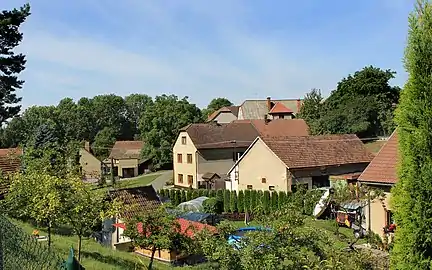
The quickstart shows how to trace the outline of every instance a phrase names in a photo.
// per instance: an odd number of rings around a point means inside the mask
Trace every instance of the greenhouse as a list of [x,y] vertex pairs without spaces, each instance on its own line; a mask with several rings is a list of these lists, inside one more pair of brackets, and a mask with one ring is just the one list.
[[202,210],[203,206],[203,202],[210,198],[202,196],[204,197],[199,197],[195,199],[181,203],[177,206],[178,209],[184,212],[199,212]]

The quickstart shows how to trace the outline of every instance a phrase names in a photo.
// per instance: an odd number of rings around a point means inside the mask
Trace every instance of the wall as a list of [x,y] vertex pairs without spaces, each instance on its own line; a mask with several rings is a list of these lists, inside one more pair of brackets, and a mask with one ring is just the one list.
[[[243,190],[247,189],[247,185],[252,185],[254,190],[269,190],[269,186],[274,186],[276,191],[288,191],[288,183],[286,167],[284,163],[278,159],[274,153],[259,139],[255,144],[243,158],[239,163],[239,167],[238,178],[239,178],[238,189]],[[262,178],[266,178],[266,183],[262,183]]]
[[233,114],[230,112],[222,112],[213,120],[216,121],[218,123],[229,123],[235,120],[237,120],[237,117]]
[[359,163],[357,164],[345,164],[337,166],[327,166],[322,170],[318,168],[294,169],[290,170],[293,175],[298,178],[325,175],[341,175],[351,173],[363,172],[363,171],[367,166],[370,163]]
[[83,173],[86,178],[95,178],[99,179],[101,176],[101,169],[102,163],[95,157],[90,153],[84,149],[80,149],[79,151],[80,157],[80,164]]
[[197,161],[198,166],[197,170],[198,174],[197,177],[198,181],[202,181],[202,175],[208,172],[217,173],[223,180],[228,177],[227,173],[235,163],[233,157],[234,153],[241,153],[246,151],[246,148],[236,148],[235,150],[232,148],[228,148],[224,149],[208,149],[200,150],[197,156]]
[[138,174],[138,164],[139,160],[137,159],[121,159],[114,165],[118,167],[118,175],[121,177],[123,177],[123,168],[133,168],[134,170],[134,176],[137,176]]
[[[117,227],[115,227],[115,229],[113,233],[112,234],[112,246],[115,250],[119,244],[126,243],[130,243],[131,241],[131,239],[127,237],[123,236],[124,229]],[[123,221],[119,219],[116,219],[115,223],[123,223]],[[123,247],[125,246],[121,246],[119,247]]]
[[366,226],[367,230],[370,222],[371,229],[373,232],[381,236],[384,234],[383,229],[386,225],[387,219],[387,214],[386,209],[391,211],[390,202],[391,195],[389,186],[370,186],[374,188],[379,188],[384,191],[385,197],[383,201],[376,199],[371,202],[370,209],[370,220],[369,217],[369,208],[367,205],[365,208]]
[[229,180],[225,181],[225,189],[232,191],[234,190],[238,192],[239,191],[238,182],[236,178],[236,173],[238,174],[239,167],[237,164],[236,167],[231,171],[229,176]]
[[[197,188],[198,187],[196,179],[197,179],[197,164],[196,166],[197,158],[197,150],[189,136],[186,132],[180,132],[180,133],[174,145],[173,150],[173,167],[174,181],[174,185],[178,186],[189,187],[187,176],[192,174],[193,178],[193,183],[192,188]],[[192,164],[187,164],[187,154],[192,154]],[[177,163],[177,154],[182,153],[182,163]],[[178,174],[183,174],[183,183],[178,183]],[[182,143],[182,138],[184,135],[186,138],[186,143],[184,146]]]

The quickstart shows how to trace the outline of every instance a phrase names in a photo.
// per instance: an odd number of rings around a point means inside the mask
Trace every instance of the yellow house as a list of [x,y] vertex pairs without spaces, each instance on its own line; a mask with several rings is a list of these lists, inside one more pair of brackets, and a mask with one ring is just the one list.
[[384,200],[377,199],[371,202],[370,206],[367,206],[365,210],[366,222],[367,228],[378,235],[383,236],[384,232],[383,228],[393,223],[393,216],[389,202],[391,197],[390,191],[392,187],[398,180],[397,176],[398,148],[398,141],[396,129],[386,143],[381,149],[369,165],[360,176],[358,179],[361,185],[366,185],[374,188],[378,188],[382,190],[386,196],[385,196]]
[[180,187],[224,189],[228,171],[258,136],[268,134],[274,134],[303,136],[308,135],[308,127],[304,120],[298,119],[288,119],[266,120],[263,119],[259,120],[236,120],[226,124],[213,123],[201,124],[191,124],[180,130],[178,137],[174,145],[173,152],[174,185]]
[[325,136],[305,136],[299,137],[293,136],[259,137],[253,142],[243,155],[228,172],[229,176],[226,182],[226,189],[238,191],[248,189],[278,191],[292,191],[299,183],[307,188],[330,186],[330,177],[346,175],[362,172],[373,158],[372,154],[368,152],[359,138],[355,135],[327,135]]
[[94,156],[91,151],[89,142],[85,142],[84,148],[79,149],[80,158],[79,162],[80,162],[81,171],[86,181],[96,181],[100,179],[102,175],[104,168],[106,167],[104,163]]

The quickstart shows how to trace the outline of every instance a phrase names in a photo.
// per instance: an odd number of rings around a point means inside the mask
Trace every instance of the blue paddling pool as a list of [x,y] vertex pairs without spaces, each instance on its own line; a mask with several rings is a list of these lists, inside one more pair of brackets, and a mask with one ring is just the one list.
[[245,227],[237,230],[231,235],[229,235],[228,239],[228,243],[233,246],[237,248],[240,248],[240,244],[239,246],[241,240],[245,235],[246,234],[250,232],[261,231],[270,231],[272,230],[268,228],[258,227]]

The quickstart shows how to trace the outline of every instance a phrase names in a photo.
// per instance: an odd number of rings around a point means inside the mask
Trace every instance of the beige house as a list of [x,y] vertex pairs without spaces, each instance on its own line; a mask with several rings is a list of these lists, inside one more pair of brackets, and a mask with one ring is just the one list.
[[141,158],[141,152],[144,142],[140,141],[117,141],[114,145],[108,158],[112,163],[114,171],[114,175],[119,177],[124,178],[134,177],[144,173],[150,169],[151,165],[151,159],[145,159]]
[[390,191],[393,186],[398,180],[397,175],[398,149],[398,138],[397,133],[395,130],[389,139],[369,165],[360,176],[358,179],[361,185],[365,185],[383,190],[385,196],[384,200],[380,199],[374,200],[370,205],[365,208],[366,224],[367,228],[370,228],[375,233],[382,236],[384,232],[383,228],[393,223],[393,216],[389,202],[390,200]]
[[212,123],[204,124],[191,124],[180,130],[179,135],[173,148],[174,182],[175,186],[182,187],[224,189],[227,170],[228,171],[256,138],[261,135],[274,134],[289,136],[304,136],[308,135],[308,127],[304,120],[298,119],[282,119],[272,120],[268,119],[266,120],[238,120],[225,124]]
[[216,122],[220,124],[229,123],[236,120],[271,119],[277,119],[281,118],[286,119],[290,119],[295,118],[295,115],[299,112],[302,105],[302,99],[287,99],[273,100],[268,96],[267,99],[261,100],[246,100],[239,106],[234,106],[224,107],[216,111],[208,117],[207,122]]
[[84,144],[84,148],[81,148],[79,151],[80,159],[79,159],[81,171],[85,180],[88,181],[95,182],[99,180],[102,176],[103,172],[106,171],[106,165],[101,161],[93,155],[90,147],[90,143],[86,141]]
[[226,182],[226,189],[238,191],[248,189],[278,191],[292,191],[299,183],[307,188],[331,186],[330,176],[344,176],[362,172],[373,158],[372,154],[368,152],[359,138],[355,135],[327,135],[323,136],[283,137],[258,137],[228,172],[229,176]]

